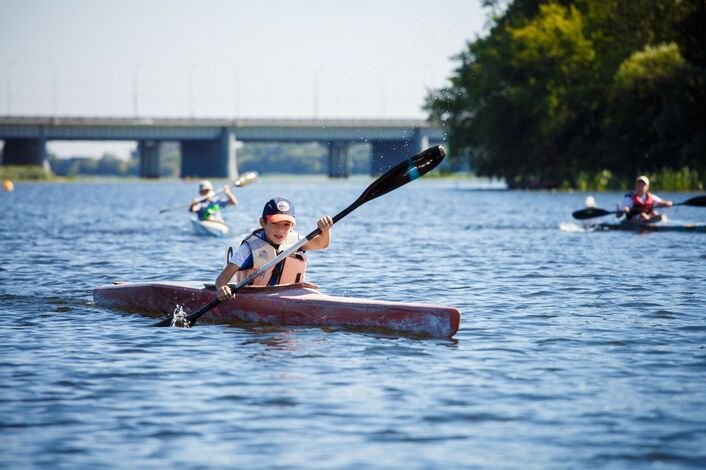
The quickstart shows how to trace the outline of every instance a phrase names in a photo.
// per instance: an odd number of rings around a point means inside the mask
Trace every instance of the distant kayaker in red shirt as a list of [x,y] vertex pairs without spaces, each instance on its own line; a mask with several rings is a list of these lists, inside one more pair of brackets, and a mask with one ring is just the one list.
[[196,212],[199,220],[212,220],[224,222],[221,212],[222,208],[232,205],[237,205],[238,201],[227,186],[224,186],[223,191],[225,198],[217,198],[212,183],[208,180],[202,180],[199,185],[199,191],[200,197],[193,200],[190,206],[190,212]]
[[[228,248],[226,266],[216,279],[217,298],[223,302],[233,296],[228,283],[235,275],[239,282],[305,237],[293,230],[296,222],[294,206],[287,198],[277,197],[267,202],[263,209],[262,216],[259,221],[261,228],[255,231],[244,240],[237,249]],[[254,279],[250,285],[261,286],[287,284],[304,282],[306,267],[306,251],[320,250],[329,247],[333,222],[331,216],[323,216],[316,222],[321,233],[306,243],[300,249]]]
[[619,218],[625,215],[628,221],[635,222],[656,222],[664,220],[666,216],[661,215],[654,210],[657,207],[672,207],[672,201],[664,200],[658,196],[649,192],[649,179],[645,176],[638,176],[635,181],[635,187],[634,191],[626,194],[621,205],[618,206],[618,211],[616,215]]

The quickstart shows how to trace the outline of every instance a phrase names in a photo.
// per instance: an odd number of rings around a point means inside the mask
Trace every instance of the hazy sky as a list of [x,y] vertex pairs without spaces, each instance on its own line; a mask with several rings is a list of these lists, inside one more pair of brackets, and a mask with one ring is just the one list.
[[480,0],[289,0],[259,1],[217,0],[0,0],[0,59],[2,91],[0,95],[0,114],[142,117],[392,117],[426,117],[421,109],[427,89],[443,87],[457,63],[450,58],[463,50],[467,41],[485,33],[486,13],[480,6]]

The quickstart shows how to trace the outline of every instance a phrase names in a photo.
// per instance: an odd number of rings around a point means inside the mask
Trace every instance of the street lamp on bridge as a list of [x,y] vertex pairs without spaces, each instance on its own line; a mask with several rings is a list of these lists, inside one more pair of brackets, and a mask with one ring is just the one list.
[[318,120],[319,114],[319,74],[323,71],[323,67],[319,67],[316,71],[314,75],[313,88],[313,117]]
[[14,68],[18,63],[18,60],[13,60],[8,64],[7,77],[7,115],[9,116],[12,112],[12,94],[13,96],[12,87],[12,72]]
[[189,106],[190,116],[192,119],[195,117],[194,104],[194,76],[196,71],[198,67],[197,65],[192,65],[190,72],[189,79]]
[[132,90],[133,106],[133,114],[136,119],[139,114],[138,100],[139,96],[139,71],[141,66],[140,62],[134,65],[133,74]]

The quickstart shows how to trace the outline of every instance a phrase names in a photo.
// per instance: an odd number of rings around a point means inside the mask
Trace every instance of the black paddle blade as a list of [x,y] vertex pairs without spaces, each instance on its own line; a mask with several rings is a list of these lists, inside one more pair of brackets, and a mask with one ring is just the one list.
[[396,189],[424,175],[438,166],[445,157],[446,152],[443,146],[433,146],[398,164],[379,177],[365,189],[365,190],[353,204],[333,217],[334,224],[336,222],[361,205]]
[[706,195],[701,195],[703,196],[696,196],[689,199],[683,202],[675,204],[676,205],[682,205],[700,207],[706,207]]
[[441,146],[435,146],[427,149],[400,163],[393,167],[381,176],[368,187],[363,193],[359,199],[365,202],[375,199],[420,177],[432,170],[442,162],[446,154],[445,149]]
[[572,215],[574,218],[582,220],[583,219],[588,219],[617,213],[614,211],[608,211],[603,209],[597,208],[588,208],[573,212]]
[[[435,146],[427,149],[400,163],[393,167],[370,184],[354,203],[333,217],[334,224],[361,205],[396,189],[424,175],[432,170],[441,163],[445,157],[446,152],[443,146]],[[319,234],[318,229],[306,237],[310,239]]]

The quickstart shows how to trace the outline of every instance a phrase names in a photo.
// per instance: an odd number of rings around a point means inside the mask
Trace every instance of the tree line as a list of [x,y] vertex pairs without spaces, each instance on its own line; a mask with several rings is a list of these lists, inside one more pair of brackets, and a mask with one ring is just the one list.
[[682,180],[689,186],[702,188],[706,171],[706,49],[706,2],[702,0],[511,0],[482,0],[490,13],[488,34],[469,42],[455,58],[458,64],[446,87],[429,92],[425,106],[431,119],[448,128],[451,158],[467,158],[477,175],[504,178],[511,187],[570,188],[609,188],[629,184],[637,173]]

